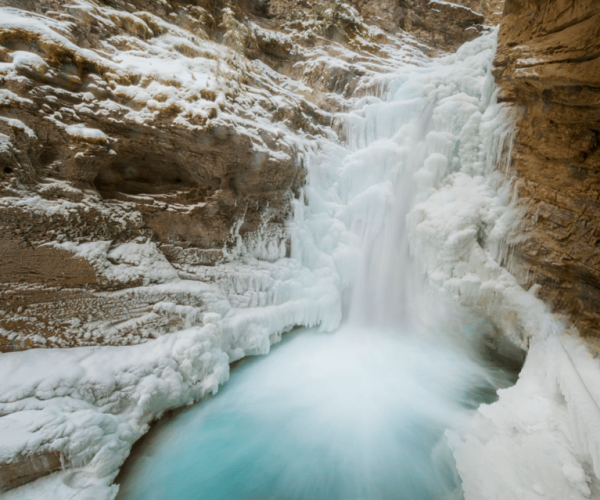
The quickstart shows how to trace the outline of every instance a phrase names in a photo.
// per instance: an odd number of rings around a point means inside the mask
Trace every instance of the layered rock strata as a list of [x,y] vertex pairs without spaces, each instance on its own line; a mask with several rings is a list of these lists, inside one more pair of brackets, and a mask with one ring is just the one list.
[[[395,61],[385,61],[376,42],[388,47],[405,43],[401,39],[367,27],[356,11],[339,8],[331,19],[312,14],[312,7],[285,24],[271,17],[259,1],[230,6],[212,2],[114,2],[109,5],[55,0],[28,2],[5,0],[0,26],[0,161],[0,350],[7,351],[42,346],[134,343],[182,327],[181,318],[173,314],[152,315],[152,305],[170,298],[133,292],[113,297],[109,293],[179,278],[213,282],[228,273],[206,270],[244,255],[270,261],[286,255],[285,221],[305,179],[301,150],[315,137],[332,135],[333,112],[343,108],[348,97],[360,94],[361,77],[391,69]],[[170,297],[175,304],[204,307],[196,301]]]
[[516,176],[518,194],[525,213],[524,235],[515,252],[516,261],[528,272],[526,282],[541,284],[540,294],[556,311],[565,313],[584,335],[598,336],[600,331],[600,201],[598,191],[600,180],[600,7],[595,0],[524,1],[507,0],[501,25],[494,74],[501,88],[500,99],[514,104],[519,113],[512,165]]
[[[480,35],[486,20],[493,18],[494,8],[489,5],[495,2],[488,0],[450,2],[433,0],[352,0],[349,1],[368,22],[390,32],[407,32],[413,35],[422,43],[430,54],[455,50],[465,42],[473,39]],[[272,16],[282,18],[295,18],[302,12],[304,4],[323,18],[332,18],[343,3],[337,2],[321,5],[317,4],[297,2],[293,0],[272,0],[269,7]]]

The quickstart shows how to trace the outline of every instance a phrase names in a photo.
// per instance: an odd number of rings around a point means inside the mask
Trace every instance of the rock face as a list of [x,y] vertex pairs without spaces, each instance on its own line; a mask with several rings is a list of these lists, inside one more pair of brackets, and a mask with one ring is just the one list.
[[516,177],[519,197],[526,214],[525,237],[516,250],[516,259],[529,271],[528,282],[541,284],[540,294],[557,311],[566,313],[583,334],[598,336],[600,331],[600,8],[596,0],[507,0],[500,30],[495,76],[501,88],[500,99],[514,103],[520,114],[517,126],[517,137],[513,153],[513,166]]
[[501,21],[503,13],[505,0],[458,0],[455,2],[474,11],[484,16],[484,21],[486,25],[498,25]]
[[[0,226],[1,230],[0,319],[0,351],[44,345],[72,344],[69,323],[75,317],[95,321],[110,312],[111,322],[130,315],[125,308],[94,293],[140,285],[149,278],[141,271],[124,279],[103,277],[99,267],[118,263],[107,254],[123,243],[151,244],[158,259],[167,254],[174,265],[192,255],[203,264],[214,264],[235,241],[262,228],[278,234],[289,211],[289,203],[303,182],[304,170],[290,141],[281,140],[284,134],[257,122],[238,126],[243,110],[234,102],[246,75],[243,59],[237,61],[235,52],[207,41],[213,18],[206,9],[185,3],[141,2],[101,7],[88,4],[48,0],[37,2],[8,2],[0,23],[1,58],[0,123]],[[283,99],[280,107],[264,98],[265,114],[295,115],[303,106],[315,124],[297,124],[314,132],[326,117],[300,98]],[[100,266],[59,246],[66,240],[80,245],[109,241]],[[145,50],[154,51],[156,71]]]
[[304,182],[303,150],[319,136],[333,136],[333,112],[343,109],[351,96],[360,96],[362,77],[392,70],[397,61],[384,62],[385,47],[407,45],[406,53],[423,53],[413,38],[370,29],[355,9],[343,4],[331,4],[331,10],[306,3],[284,19],[270,14],[267,2],[147,1],[93,3],[85,1],[47,0],[37,1],[1,0],[0,27],[0,351],[57,346],[133,343],[183,327],[178,314],[152,315],[152,305],[168,299],[181,306],[203,306],[195,299],[134,292],[138,288],[179,278],[228,284],[227,272],[210,269],[243,256],[271,261],[286,256],[288,238],[284,224]]
[[47,452],[45,453],[31,455],[18,462],[10,464],[3,464],[0,468],[0,493],[4,491],[27,483],[44,476],[51,472],[59,471],[64,467],[59,453],[55,452]]
[[[434,52],[443,51],[454,51],[462,44],[477,37],[481,34],[485,17],[478,11],[472,10],[467,2],[450,2],[431,0],[353,0],[352,4],[368,19],[387,30],[404,30],[414,35],[419,41],[432,48]],[[488,3],[484,0],[478,4]]]

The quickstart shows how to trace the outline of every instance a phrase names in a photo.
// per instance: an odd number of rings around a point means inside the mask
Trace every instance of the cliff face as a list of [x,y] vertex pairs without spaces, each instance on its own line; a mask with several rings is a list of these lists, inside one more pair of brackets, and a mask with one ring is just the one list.
[[596,0],[507,0],[499,35],[499,43],[495,66],[495,76],[501,88],[500,99],[514,103],[520,112],[513,155],[513,166],[517,180],[518,194],[526,214],[523,240],[516,248],[516,259],[529,271],[528,282],[541,284],[540,294],[556,311],[566,313],[584,335],[598,335],[600,331],[600,202],[599,194],[600,168],[600,9]]
[[[155,300],[134,300],[136,312],[119,300],[98,296],[98,292],[134,287],[177,277],[175,266],[182,262],[214,265],[236,241],[263,228],[278,235],[289,212],[289,202],[303,182],[303,168],[284,132],[268,126],[268,122],[239,123],[254,105],[263,108],[264,115],[280,114],[282,118],[311,115],[295,129],[316,132],[325,116],[300,97],[283,98],[279,105],[256,94],[241,105],[235,100],[243,85],[258,85],[245,71],[246,61],[234,51],[209,41],[210,28],[217,22],[205,8],[184,3],[149,2],[103,5],[46,0],[38,2],[7,2],[0,21],[0,96],[0,262],[0,351],[47,345],[72,345],[82,343],[81,327],[87,324],[108,325],[135,318]],[[148,264],[144,270],[129,251],[118,255],[113,251],[124,244],[142,251]],[[94,326],[89,342],[110,343],[107,332]],[[158,333],[179,322],[173,319],[156,323]],[[91,255],[73,251],[82,245],[96,245]],[[218,35],[236,29],[234,16]]]
[[[453,51],[467,41],[472,40],[481,34],[486,17],[482,13],[482,9],[487,15],[487,7],[490,0],[477,0],[473,2],[466,0],[455,2],[420,0],[353,0],[353,4],[369,19],[386,29],[391,30],[401,29],[412,34],[423,43],[430,47],[434,52]],[[471,9],[475,6],[470,4],[477,3],[476,9]]]
[[[353,6],[369,25],[376,26],[390,33],[410,33],[422,44],[421,49],[431,54],[454,51],[464,43],[481,35],[484,25],[497,24],[503,0],[462,0],[451,2],[432,0],[348,0],[347,4]],[[344,3],[337,1],[321,4],[317,2],[298,2],[294,0],[270,0],[269,5],[269,12],[272,17],[280,19],[294,18],[307,11],[326,16],[339,9]]]
[[364,94],[363,81],[394,68],[401,52],[410,57],[437,50],[450,50],[479,34],[484,17],[467,8],[438,1],[432,9],[426,0],[382,3],[358,0],[353,4],[273,1],[158,1],[104,2],[53,0],[1,0],[0,36],[0,352],[38,347],[134,343],[183,328],[181,315],[152,309],[160,301],[212,310],[199,298],[152,291],[145,287],[179,278],[218,284],[233,307],[244,307],[248,297],[230,285],[238,273],[226,264],[245,258],[268,262],[285,256],[288,246],[285,222],[304,182],[303,151],[319,137],[335,137],[334,113],[348,106],[348,99]]
[[[182,328],[178,315],[148,316],[153,304],[167,299],[179,305],[199,304],[197,299],[134,292],[116,298],[106,293],[180,278],[212,282],[232,277],[215,268],[244,255],[270,261],[286,255],[285,221],[305,176],[298,150],[311,138],[332,134],[332,115],[354,91],[363,76],[374,73],[365,68],[373,53],[367,33],[353,13],[340,13],[329,20],[351,36],[329,49],[324,19],[306,14],[309,29],[282,26],[268,17],[259,2],[242,2],[233,10],[218,2],[114,2],[109,5],[55,0],[28,2],[6,0],[0,23],[0,164],[0,351],[44,346],[142,342],[140,327],[152,336]],[[378,41],[389,40],[382,32]]]

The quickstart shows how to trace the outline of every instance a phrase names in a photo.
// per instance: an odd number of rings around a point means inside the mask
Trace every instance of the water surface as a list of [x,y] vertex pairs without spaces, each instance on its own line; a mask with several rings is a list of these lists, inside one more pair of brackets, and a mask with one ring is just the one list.
[[230,380],[217,395],[157,425],[134,451],[120,477],[120,500],[241,500],[245,499],[292,500],[406,499],[415,500],[462,498],[460,483],[443,436],[445,428],[460,425],[467,412],[493,391],[492,384],[509,383],[467,353],[449,345],[432,345],[431,339],[405,332],[385,332],[343,328],[333,333],[320,333],[313,330],[300,330],[289,335],[266,357],[253,358],[235,369]]

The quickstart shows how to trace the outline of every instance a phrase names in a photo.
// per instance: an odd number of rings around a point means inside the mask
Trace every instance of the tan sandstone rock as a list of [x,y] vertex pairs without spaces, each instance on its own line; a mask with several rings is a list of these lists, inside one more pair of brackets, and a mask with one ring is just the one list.
[[[391,32],[405,31],[415,36],[430,53],[435,53],[455,50],[465,42],[473,39],[481,34],[484,22],[488,19],[498,20],[495,10],[489,5],[499,5],[504,0],[464,0],[452,2],[429,0],[352,0],[348,2],[369,22]],[[289,0],[272,0],[270,4],[270,13],[277,17],[288,17],[303,7],[316,11],[322,11],[326,17],[327,12],[334,13],[341,3],[333,1],[323,3],[310,1],[300,2]]]
[[565,313],[585,335],[600,336],[600,6],[596,0],[507,0],[501,26],[494,74],[501,88],[500,99],[513,103],[520,111],[513,157],[513,167],[517,180],[518,193],[526,214],[524,241],[517,246],[516,258],[528,272],[527,282],[542,284],[540,294],[556,311]]

